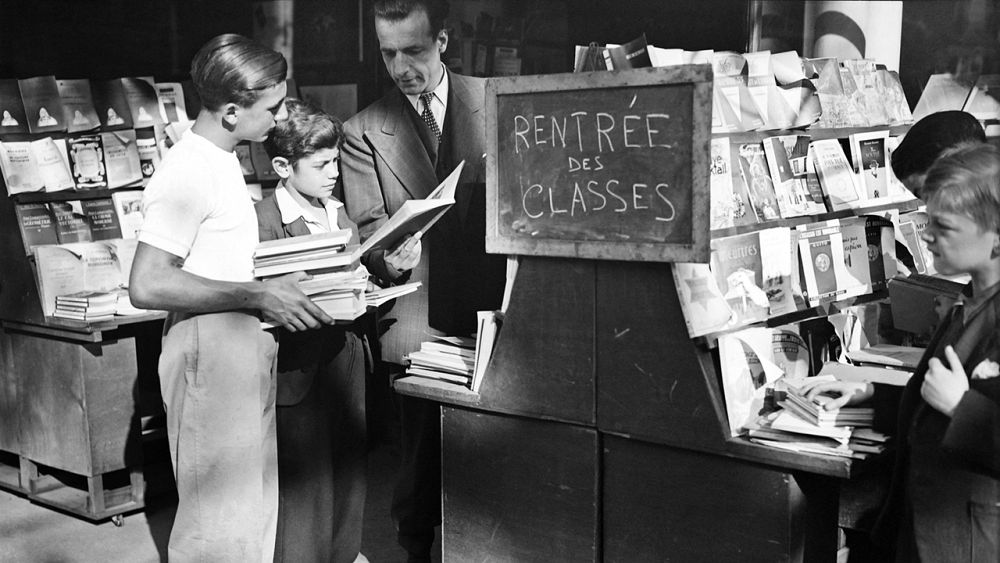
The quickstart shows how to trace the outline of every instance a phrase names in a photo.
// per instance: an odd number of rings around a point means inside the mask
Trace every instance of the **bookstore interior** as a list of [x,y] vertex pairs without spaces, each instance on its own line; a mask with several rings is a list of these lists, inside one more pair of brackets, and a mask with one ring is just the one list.
[[[476,333],[434,338],[408,355],[407,376],[396,381],[395,391],[441,403],[444,560],[648,561],[661,560],[858,561],[887,486],[897,439],[871,405],[824,407],[831,395],[807,393],[809,384],[835,379],[905,387],[949,304],[957,300],[969,277],[939,274],[924,234],[933,217],[893,171],[893,154],[914,124],[937,111],[960,110],[976,118],[990,143],[1000,143],[1000,8],[987,0],[878,2],[452,0],[445,64],[455,73],[486,77],[486,251],[508,256],[502,308],[478,313]],[[138,309],[128,299],[129,272],[142,222],[142,190],[166,153],[191,125],[201,106],[185,66],[203,41],[222,32],[244,33],[284,53],[290,64],[289,91],[346,120],[393,86],[381,64],[368,1],[318,2],[313,0],[101,2],[59,1],[4,3],[0,11],[0,165],[6,196],[0,202],[0,252],[4,257],[0,312],[0,487],[87,521],[101,521],[142,510],[146,495],[173,485],[150,481],[143,468],[168,462],[156,370],[164,312]],[[301,289],[334,318],[349,320],[423,288],[417,283],[373,289],[357,262],[362,253],[428,229],[454,204],[458,170],[425,200],[416,200],[361,246],[348,244],[348,231],[262,243],[255,254],[255,275],[261,279],[301,270],[318,272]],[[279,178],[260,142],[235,147],[247,186],[256,200],[272,192]]]

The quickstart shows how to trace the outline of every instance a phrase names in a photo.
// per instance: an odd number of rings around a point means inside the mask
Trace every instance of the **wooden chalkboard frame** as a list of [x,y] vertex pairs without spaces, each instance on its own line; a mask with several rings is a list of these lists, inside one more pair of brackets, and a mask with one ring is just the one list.
[[[486,249],[488,253],[657,262],[708,262],[710,254],[709,210],[710,198],[709,180],[713,77],[711,65],[703,64],[626,70],[492,78],[486,82],[487,164],[486,193],[487,197],[486,236]],[[499,99],[507,95],[665,85],[691,84],[692,95],[691,136],[691,232],[685,243],[590,240],[573,240],[555,237],[525,237],[505,235],[500,230],[499,146],[501,132],[498,125]]]

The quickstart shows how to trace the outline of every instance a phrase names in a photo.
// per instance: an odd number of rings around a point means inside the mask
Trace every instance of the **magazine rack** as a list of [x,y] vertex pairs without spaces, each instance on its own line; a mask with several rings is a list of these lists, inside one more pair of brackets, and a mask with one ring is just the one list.
[[0,347],[3,367],[0,377],[0,486],[25,495],[30,499],[92,520],[112,519],[121,524],[121,515],[144,507],[143,441],[160,434],[148,425],[161,411],[156,372],[163,313],[152,313],[87,324],[42,315],[33,262],[25,253],[14,204],[110,197],[109,189],[83,192],[25,194],[0,198],[0,224],[4,225],[0,245],[5,271],[0,289]]

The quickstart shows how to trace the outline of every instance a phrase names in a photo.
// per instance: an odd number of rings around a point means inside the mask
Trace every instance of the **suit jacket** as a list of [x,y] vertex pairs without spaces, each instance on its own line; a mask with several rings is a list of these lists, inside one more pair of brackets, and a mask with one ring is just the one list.
[[[969,561],[970,549],[977,550],[988,544],[995,550],[1000,533],[1000,377],[980,378],[972,375],[983,370],[996,374],[1000,367],[1000,296],[1000,291],[989,298],[973,316],[968,310],[962,323],[954,312],[938,328],[924,356],[903,391],[899,407],[897,436],[899,441],[888,499],[874,531],[877,542],[885,547],[896,542],[898,560],[916,560],[917,555],[909,552],[916,545],[925,561]],[[943,353],[946,345],[952,345],[970,379],[968,389],[951,418],[937,411],[923,400],[921,391],[930,358],[938,357],[946,367],[950,364]],[[1000,551],[976,560],[999,560]],[[876,395],[887,390],[876,387]]]
[[[444,131],[451,135],[451,162],[466,161],[456,194],[456,204],[432,230],[424,241],[421,262],[414,270],[412,279],[421,281],[425,288],[396,302],[387,319],[392,324],[382,338],[382,357],[388,361],[400,362],[401,355],[419,348],[419,343],[435,332],[430,327],[449,333],[461,332],[475,325],[475,307],[496,308],[502,295],[504,278],[502,257],[486,255],[484,250],[485,232],[485,83],[483,79],[449,73],[449,92]],[[435,164],[422,143],[413,107],[397,87],[345,123],[345,139],[341,160],[341,198],[351,219],[358,224],[362,240],[368,237],[409,199],[423,198],[439,184]],[[431,254],[440,252],[435,258],[435,272],[430,271]]]
[[[357,321],[351,325],[337,325],[296,333],[280,330],[279,335],[277,391],[276,402],[278,406],[292,406],[298,404],[306,397],[320,373],[332,369],[334,356],[341,353],[350,353],[352,347],[364,346],[361,340],[363,323]],[[284,224],[276,201],[273,195],[256,204],[260,241],[280,239],[311,234],[303,218],[299,217],[291,223]],[[342,206],[338,211],[337,221],[339,228],[352,230],[351,243],[357,243],[359,239],[357,227],[347,216]],[[343,374],[325,373],[328,377],[337,377]]]

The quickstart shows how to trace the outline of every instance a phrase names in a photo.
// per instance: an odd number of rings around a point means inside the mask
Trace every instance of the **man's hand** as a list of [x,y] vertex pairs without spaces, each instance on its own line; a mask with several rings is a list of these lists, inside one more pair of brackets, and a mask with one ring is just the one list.
[[296,272],[262,282],[263,294],[260,298],[260,309],[265,319],[273,324],[280,325],[292,332],[318,328],[323,324],[333,324],[334,320],[315,304],[299,289],[298,282],[309,277],[303,272]]
[[864,382],[854,382],[837,380],[816,382],[815,378],[806,378],[801,388],[807,399],[811,401],[819,394],[826,393],[837,395],[836,397],[823,405],[824,410],[834,410],[844,406],[858,404],[866,401],[871,398],[874,393],[872,385]]
[[419,263],[422,247],[420,241],[422,233],[418,232],[415,234],[404,238],[396,248],[390,253],[386,254],[384,259],[387,266],[394,269],[398,273],[402,273],[413,268]]
[[955,409],[969,387],[969,382],[960,360],[953,348],[949,344],[944,351],[949,367],[945,367],[943,363],[936,358],[931,358],[928,363],[928,368],[921,389],[921,394],[924,400],[935,409],[949,417],[953,416]]

